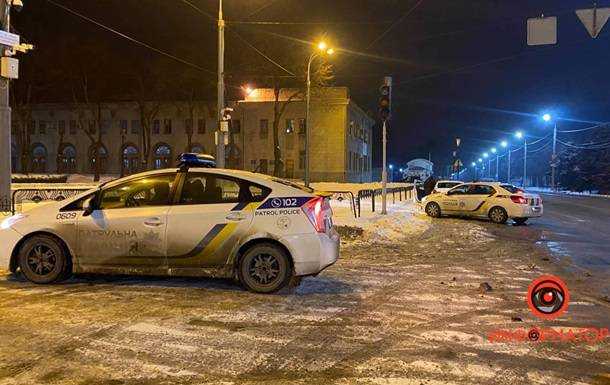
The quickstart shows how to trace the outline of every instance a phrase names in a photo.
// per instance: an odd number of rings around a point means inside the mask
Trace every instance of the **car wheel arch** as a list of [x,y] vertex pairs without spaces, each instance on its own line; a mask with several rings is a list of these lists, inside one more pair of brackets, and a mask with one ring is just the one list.
[[11,254],[9,264],[9,270],[13,273],[17,272],[18,262],[18,258],[19,252],[22,246],[25,242],[33,237],[41,235],[51,237],[57,240],[62,248],[65,252],[68,259],[68,263],[72,265],[74,261],[73,252],[65,241],[59,236],[51,232],[40,230],[42,231],[36,231],[23,236],[15,246]]
[[289,248],[283,243],[277,239],[273,237],[269,236],[262,236],[250,239],[241,245],[237,251],[236,255],[233,262],[234,271],[236,272],[242,257],[245,255],[246,251],[256,245],[265,243],[274,245],[282,249],[286,254],[290,262],[292,268],[294,269],[294,260],[291,252]]

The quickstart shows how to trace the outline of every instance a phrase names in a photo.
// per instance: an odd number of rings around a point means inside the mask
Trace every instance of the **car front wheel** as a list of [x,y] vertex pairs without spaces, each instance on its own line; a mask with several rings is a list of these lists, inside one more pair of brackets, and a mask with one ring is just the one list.
[[498,224],[502,224],[506,223],[508,219],[508,215],[505,209],[497,206],[492,208],[489,212],[489,217],[491,221]]
[[262,243],[253,246],[247,250],[241,259],[238,268],[238,277],[243,286],[251,292],[260,293],[273,293],[285,287],[290,281],[292,277],[292,267],[288,256],[282,248],[276,245],[269,243]]
[[431,217],[437,218],[441,216],[441,211],[440,207],[437,203],[433,202],[426,204],[426,208],[425,210],[427,215]]
[[29,281],[39,284],[47,284],[59,281],[68,275],[68,269],[70,269],[69,257],[58,240],[50,236],[44,235],[37,235],[26,240],[21,247],[19,251],[18,259],[20,270]]

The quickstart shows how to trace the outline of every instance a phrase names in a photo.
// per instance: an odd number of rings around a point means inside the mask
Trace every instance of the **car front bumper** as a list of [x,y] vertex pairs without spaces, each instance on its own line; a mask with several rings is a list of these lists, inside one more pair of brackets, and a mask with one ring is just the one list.
[[8,228],[0,230],[0,269],[6,270],[10,270],[10,261],[12,253],[15,247],[22,237],[23,236],[12,228]]
[[328,234],[324,233],[319,233],[303,234],[285,237],[281,240],[283,244],[287,246],[292,256],[294,264],[294,275],[299,276],[312,275],[317,274],[337,261],[339,257],[340,249],[340,238],[338,233],[332,228]]

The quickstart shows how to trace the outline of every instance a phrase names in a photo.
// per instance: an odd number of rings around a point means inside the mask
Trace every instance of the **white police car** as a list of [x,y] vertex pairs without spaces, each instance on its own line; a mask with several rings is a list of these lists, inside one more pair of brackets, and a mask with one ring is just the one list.
[[312,190],[269,176],[240,171],[198,167],[182,168],[146,172],[113,181],[71,199],[47,204],[2,221],[0,233],[0,266],[13,272],[20,270],[30,281],[43,284],[59,281],[74,272],[191,276],[236,277],[250,291],[265,293],[275,292],[297,277],[317,274],[335,262],[339,255],[339,237],[332,224],[332,213],[327,198],[314,194]]
[[530,218],[543,216],[543,205],[542,198],[537,194],[530,194],[521,189],[511,185],[495,182],[474,182],[472,183],[465,183],[455,187],[444,193],[437,192],[427,196],[422,200],[421,204],[428,216],[437,217],[444,215],[457,215],[483,217],[487,217],[495,223],[505,223],[509,218],[518,224],[523,224]]

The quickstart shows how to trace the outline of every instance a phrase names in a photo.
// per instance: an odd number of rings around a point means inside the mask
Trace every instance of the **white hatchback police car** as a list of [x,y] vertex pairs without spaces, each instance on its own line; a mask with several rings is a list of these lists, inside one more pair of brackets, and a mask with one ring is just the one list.
[[333,227],[331,209],[327,198],[314,194],[313,190],[273,177],[241,171],[206,168],[180,168],[146,172],[113,181],[71,199],[47,204],[4,220],[0,232],[0,264],[13,272],[19,270],[31,281],[42,284],[56,282],[75,272],[192,276],[235,277],[249,290],[262,293],[274,292],[288,284],[292,278],[317,274],[338,260],[340,237]]
[[524,224],[529,218],[543,216],[543,204],[540,195],[527,193],[523,190],[512,185],[494,182],[474,182],[472,183],[465,183],[455,187],[446,192],[437,192],[425,197],[421,204],[427,214],[432,217],[439,217],[443,215],[456,215],[486,217],[496,223],[504,223],[510,218],[518,224]]

